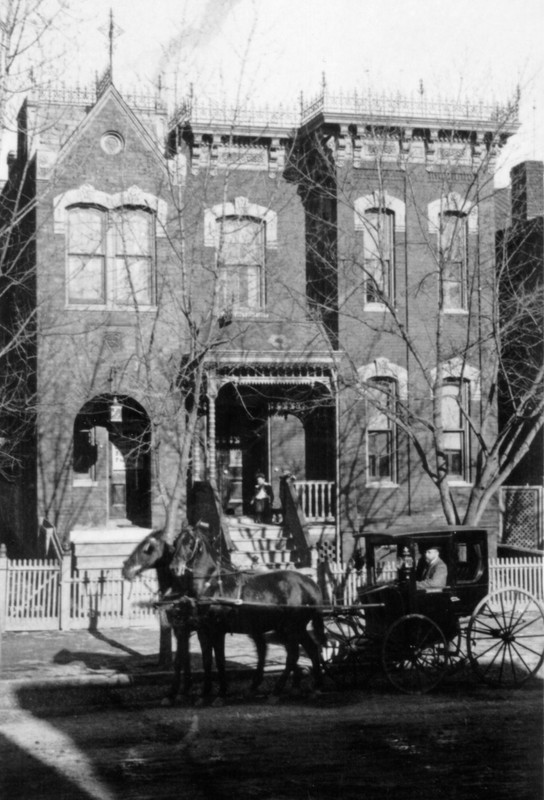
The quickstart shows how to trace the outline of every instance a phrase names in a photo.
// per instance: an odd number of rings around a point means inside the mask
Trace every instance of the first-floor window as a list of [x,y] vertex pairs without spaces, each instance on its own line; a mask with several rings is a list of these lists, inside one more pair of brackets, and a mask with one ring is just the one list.
[[440,392],[441,411],[443,432],[443,451],[446,462],[448,476],[460,480],[466,480],[468,476],[468,432],[466,419],[469,409],[469,386],[467,381],[452,379],[443,383]]
[[396,432],[394,420],[394,414],[396,402],[396,381],[389,379],[377,378],[370,381],[371,385],[367,390],[367,454],[368,476],[370,482],[396,482]]

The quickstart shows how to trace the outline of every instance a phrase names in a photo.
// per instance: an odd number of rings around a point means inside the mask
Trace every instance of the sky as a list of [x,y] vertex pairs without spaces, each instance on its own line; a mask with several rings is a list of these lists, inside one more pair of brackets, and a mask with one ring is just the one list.
[[378,0],[148,0],[76,0],[60,31],[67,67],[63,70],[66,83],[89,84],[108,61],[107,31],[110,7],[119,32],[114,41],[114,81],[120,90],[152,91],[160,75],[172,103],[183,98],[192,82],[197,97],[225,96],[233,103],[297,105],[301,92],[307,99],[319,92],[324,73],[329,91],[371,91],[417,96],[422,89],[429,101],[436,97],[506,103],[520,86],[520,131],[504,150],[497,184],[507,183],[509,167],[528,158],[544,159],[544,0]]

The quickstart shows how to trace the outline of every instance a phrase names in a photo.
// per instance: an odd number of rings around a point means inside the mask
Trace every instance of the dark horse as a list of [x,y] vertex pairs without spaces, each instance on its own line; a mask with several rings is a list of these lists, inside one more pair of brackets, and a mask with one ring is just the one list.
[[[156,570],[161,600],[167,603],[169,597],[175,598],[186,596],[189,587],[184,576],[177,576],[171,569],[175,546],[168,541],[163,530],[157,530],[145,537],[137,546],[123,565],[122,574],[124,579],[131,581],[145,571],[152,569]],[[190,637],[195,625],[192,625],[189,612],[185,613],[180,605],[181,613],[165,610],[169,625],[167,632],[170,646],[171,629],[173,629],[176,637],[176,651],[174,663],[174,681],[167,694],[167,700],[173,702],[179,690],[182,669],[184,676],[183,695],[189,695],[191,682]],[[161,621],[161,641],[164,635],[162,619]]]
[[[190,593],[196,600],[196,615],[204,669],[203,696],[211,694],[212,659],[215,652],[220,694],[224,696],[227,688],[225,662],[225,633],[243,633],[251,637],[256,647],[258,662],[252,685],[254,691],[263,680],[267,645],[265,634],[273,631],[287,649],[286,665],[274,688],[274,695],[282,692],[291,671],[296,685],[301,680],[298,668],[299,645],[303,646],[311,660],[315,687],[321,687],[319,644],[325,644],[323,621],[320,609],[322,598],[317,584],[307,576],[293,570],[259,572],[234,570],[224,554],[217,552],[206,531],[197,525],[194,529],[186,528],[177,539],[172,568],[178,577],[185,576],[191,585]],[[315,639],[306,628],[311,621]]]

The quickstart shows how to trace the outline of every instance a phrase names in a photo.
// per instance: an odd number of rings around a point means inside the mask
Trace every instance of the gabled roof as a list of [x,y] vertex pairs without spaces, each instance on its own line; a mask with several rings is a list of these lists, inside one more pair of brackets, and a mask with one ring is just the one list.
[[145,126],[123,98],[113,83],[109,83],[100,95],[97,101],[86,116],[78,125],[61,148],[53,168],[56,169],[65,159],[73,148],[81,139],[94,120],[98,117],[108,102],[112,101],[118,106],[120,111],[130,123],[136,135],[154,155],[160,168],[167,174],[167,165],[165,157],[158,150],[156,143]]

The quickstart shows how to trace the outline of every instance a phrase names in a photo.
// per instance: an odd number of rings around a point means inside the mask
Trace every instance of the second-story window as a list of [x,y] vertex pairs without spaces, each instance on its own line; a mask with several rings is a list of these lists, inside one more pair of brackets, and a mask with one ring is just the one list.
[[150,305],[152,301],[153,282],[152,267],[152,216],[143,210],[135,209],[123,209],[113,214],[113,220],[115,240],[115,265],[114,276],[115,280],[114,293],[116,305]]
[[370,387],[366,390],[367,400],[367,455],[368,479],[370,483],[391,482],[396,482],[396,427],[394,423],[394,415],[397,398],[397,385],[395,380],[377,377],[370,381]]
[[441,308],[445,311],[465,310],[466,306],[467,240],[467,220],[465,215],[452,212],[447,212],[441,215],[439,237],[440,278]]
[[76,206],[68,210],[68,300],[70,304],[132,307],[153,305],[154,263],[153,214],[143,209],[133,208],[122,208],[111,211],[94,207]]
[[364,259],[365,281],[365,305],[384,304],[393,301],[394,291],[394,214],[386,210],[371,209],[365,212],[364,219]]
[[104,305],[106,301],[106,244],[105,240],[106,226],[106,217],[103,211],[93,208],[78,207],[70,210],[68,218],[68,299],[69,303],[94,304]]
[[236,312],[260,310],[264,304],[264,274],[265,228],[263,221],[242,217],[224,217],[217,220],[218,232],[218,268],[219,294],[222,306]]

